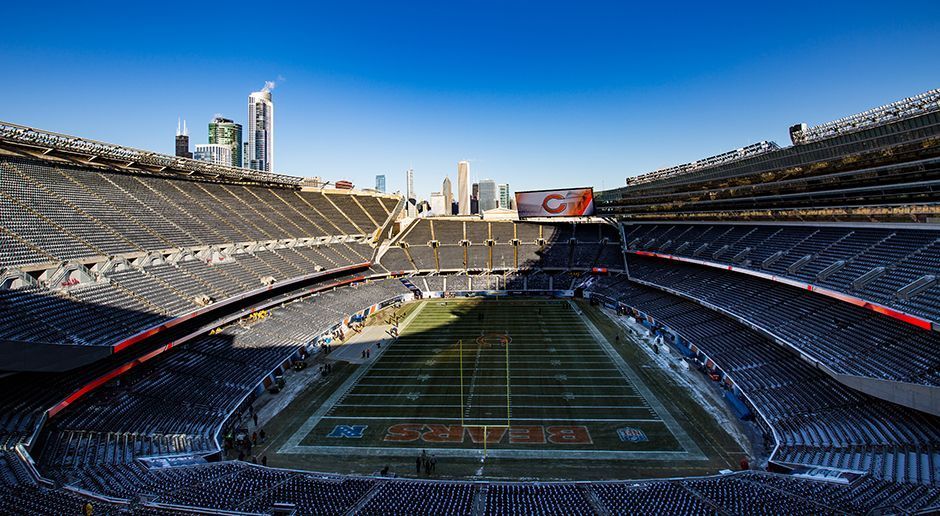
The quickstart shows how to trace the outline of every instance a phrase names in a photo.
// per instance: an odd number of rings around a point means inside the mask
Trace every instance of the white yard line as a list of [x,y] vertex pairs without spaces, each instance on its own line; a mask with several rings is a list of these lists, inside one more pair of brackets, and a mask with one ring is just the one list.
[[[278,453],[286,453],[286,450],[299,446],[302,439],[308,435],[319,422],[355,385],[369,370],[372,364],[376,363],[384,351],[394,344],[390,343],[376,352],[375,359],[362,365],[339,387],[331,395],[291,436],[281,447]],[[400,325],[401,332],[412,322],[427,304],[421,303]],[[384,330],[383,326],[368,326],[365,328],[376,328]]]
[[[549,421],[558,422],[636,422],[663,423],[661,419],[627,418],[543,418],[513,418],[513,421],[522,421],[545,422]],[[398,416],[325,416],[321,419],[346,420],[390,420],[403,421],[402,417]],[[461,418],[422,416],[420,418],[422,423],[430,421],[454,421],[459,422]],[[473,418],[477,420],[505,421],[505,418]]]
[[[564,369],[560,366],[556,366],[556,370],[560,373],[566,374],[583,372],[604,371],[617,371],[618,369],[614,367],[598,368],[590,368]],[[437,370],[459,369],[459,364],[436,363],[430,366]],[[370,369],[373,371],[401,371],[402,367],[379,367]],[[546,367],[531,368],[521,367],[519,368],[513,367],[513,370],[528,371],[545,371]],[[479,371],[505,371],[505,366],[493,368],[482,367],[475,369]]]
[[[513,378],[540,379],[558,379],[558,375],[566,375],[569,373],[559,372],[558,374],[548,375],[536,375],[518,376],[514,375]],[[619,374],[615,376],[603,376],[591,375],[586,378],[592,379],[616,379],[623,380],[625,379]],[[396,378],[413,379],[417,378],[417,375],[411,374],[413,375],[382,375],[381,378]],[[435,375],[431,378],[438,379],[459,379],[459,376],[443,376]],[[569,375],[568,380],[579,378],[580,377],[572,377]]]
[[[645,404],[641,405],[526,405],[512,404],[513,409],[521,409],[530,408],[563,410],[574,409],[649,409],[649,406]],[[382,408],[386,407],[405,408],[415,408],[415,404],[371,404],[349,403],[344,403],[336,407],[337,409],[348,408],[373,407]],[[435,408],[459,408],[461,404],[427,404],[421,403],[420,408],[432,407]],[[494,406],[492,407],[502,409],[502,406]],[[489,406],[484,408],[490,408]]]
[[[605,388],[620,389],[629,388],[629,384],[619,384],[595,385],[513,385],[511,389],[536,389],[540,390],[545,389],[564,389],[579,388],[592,389]],[[416,388],[439,387],[459,387],[460,383],[449,384],[445,384],[437,382],[431,383],[398,383],[394,384],[388,383],[366,383],[360,382],[356,387],[412,387]],[[492,384],[493,387],[502,387],[502,384]]]
[[[577,395],[576,398],[644,398],[640,395],[612,395],[601,394],[597,395]],[[393,398],[398,397],[405,397],[405,395],[398,393],[392,394],[347,394],[344,398],[361,397],[389,397]],[[536,398],[553,398],[560,399],[563,397],[556,394],[517,394],[513,393],[513,397]],[[422,397],[460,397],[459,393],[428,393],[419,395]],[[505,392],[494,394],[477,394],[478,397],[499,397],[506,398],[506,393]],[[340,405],[346,405],[342,401]]]

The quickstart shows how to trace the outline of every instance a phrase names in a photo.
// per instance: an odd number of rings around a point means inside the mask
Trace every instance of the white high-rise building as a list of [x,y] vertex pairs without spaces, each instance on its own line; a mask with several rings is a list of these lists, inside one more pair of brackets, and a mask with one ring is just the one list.
[[232,148],[230,145],[216,144],[196,144],[193,159],[228,166],[232,166]]
[[268,84],[260,91],[249,94],[248,111],[248,165],[250,169],[272,172],[274,168],[274,109],[271,92]]
[[484,179],[479,182],[479,211],[482,212],[495,209],[499,206],[499,191],[496,182],[491,179]]
[[429,215],[434,216],[450,215],[449,206],[446,206],[446,196],[439,192],[432,192],[429,199],[430,209]]
[[408,199],[416,199],[414,188],[414,174],[413,169],[408,169],[406,173],[406,195]]
[[470,194],[469,181],[470,165],[469,161],[459,161],[458,164],[457,182],[458,194],[458,213],[461,215],[468,215],[471,213]]

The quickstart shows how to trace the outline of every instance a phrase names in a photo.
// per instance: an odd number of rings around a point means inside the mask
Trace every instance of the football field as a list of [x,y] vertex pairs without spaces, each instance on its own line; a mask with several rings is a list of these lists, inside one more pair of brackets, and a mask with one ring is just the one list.
[[409,456],[426,449],[444,457],[548,458],[676,460],[700,460],[705,458],[692,440],[614,348],[574,303],[565,300],[523,299],[436,299],[422,301],[401,324],[400,338],[375,353],[331,393],[280,448],[282,454]]

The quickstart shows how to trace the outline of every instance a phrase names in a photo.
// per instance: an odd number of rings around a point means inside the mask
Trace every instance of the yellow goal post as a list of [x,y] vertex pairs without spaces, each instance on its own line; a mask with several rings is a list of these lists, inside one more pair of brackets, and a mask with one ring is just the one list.
[[460,375],[460,419],[462,428],[483,428],[483,453],[485,458],[487,452],[488,428],[509,428],[511,425],[511,393],[510,370],[510,344],[511,340],[508,333],[497,335],[482,335],[475,341],[479,347],[485,345],[487,337],[494,337],[499,338],[505,349],[506,420],[505,424],[467,424],[465,417],[465,379],[463,361],[463,339],[458,339],[459,366]]

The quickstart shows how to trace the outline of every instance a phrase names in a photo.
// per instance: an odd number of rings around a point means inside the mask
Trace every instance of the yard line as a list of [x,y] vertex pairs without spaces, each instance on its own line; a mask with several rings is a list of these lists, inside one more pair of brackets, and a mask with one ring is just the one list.
[[[396,355],[390,354],[383,356],[384,361],[399,358],[446,358],[449,356],[456,356],[458,353],[447,350],[439,353],[420,353],[422,354],[401,353]],[[546,360],[591,358],[595,357],[586,357],[580,353],[552,353],[541,357]],[[597,355],[598,358],[607,358],[603,355]],[[604,360],[609,364],[611,360]],[[495,359],[497,357],[486,357]]]
[[[604,394],[590,395],[587,394],[583,395],[577,395],[577,398],[644,398],[640,395],[616,394]],[[405,397],[405,395],[400,393],[388,394],[347,394],[344,398],[355,397]],[[513,394],[514,397],[529,398],[548,398],[559,399],[563,397],[556,394]],[[459,393],[428,393],[419,395],[422,397],[460,397]],[[505,398],[505,392],[497,394],[476,394],[477,397],[500,397]],[[419,402],[410,406],[417,407],[423,406]]]
[[[649,409],[648,405],[600,405],[596,406],[584,405],[575,406],[571,405],[521,405],[513,404],[512,409],[556,409],[560,410],[575,409]],[[460,404],[373,404],[343,403],[336,406],[336,409],[349,408],[360,408],[364,407],[375,408],[384,408],[388,407],[397,408],[414,408],[418,407],[441,408],[460,408]],[[498,406],[491,406],[487,405],[482,408],[502,408]]]
[[[584,388],[590,388],[597,389],[608,388],[617,389],[630,388],[630,384],[592,385],[581,385],[567,384],[559,385],[539,384],[537,385],[517,385],[513,386],[513,390],[526,388],[533,389],[558,388],[559,389]],[[416,388],[421,387],[459,387],[461,384],[421,383],[407,383],[401,384],[379,383],[365,383],[359,382],[356,387],[412,387]],[[494,384],[495,387],[502,387],[504,384]]]
[[[478,332],[471,330],[462,332],[442,334],[431,331],[415,334],[408,334],[402,335],[403,341],[418,341],[444,339],[450,339],[457,340],[462,338],[467,339],[475,339],[481,336],[481,333],[503,335],[505,330]],[[577,341],[588,342],[592,340],[578,334],[562,332],[534,333],[528,333],[522,334],[511,331],[507,334],[515,340],[532,340],[548,338],[556,339],[561,338]]]
[[[545,379],[557,379],[558,375],[513,375],[512,378],[519,378],[534,379],[538,378]],[[624,377],[620,375],[612,376],[593,376],[593,375],[588,378],[597,379],[617,379],[623,381],[625,385],[630,385]],[[417,377],[417,375],[371,375],[375,377],[388,378],[400,378],[413,379]],[[444,376],[434,375],[433,378],[438,379],[459,379],[459,376]],[[571,369],[559,374],[567,374],[572,372]],[[393,370],[401,370],[399,369],[390,369]]]
[[[419,420],[423,423],[430,421],[455,421],[459,422],[460,418],[422,416],[411,417],[392,416],[324,416],[319,419],[354,420],[360,420],[364,419],[375,420],[393,420],[398,421]],[[658,419],[609,418],[602,418],[598,419],[592,418],[517,418],[513,417],[511,421],[533,421],[537,422],[546,421],[569,422],[639,422],[662,423],[662,420]],[[499,418],[472,418],[476,421],[506,421],[504,416]]]
[[[548,364],[555,360],[562,360],[561,356],[556,358],[556,354],[552,354],[538,360],[513,360],[513,365],[522,364]],[[482,362],[504,363],[506,360],[506,354],[501,352],[499,357],[479,357]],[[582,364],[609,364],[611,360],[579,360],[575,363]],[[409,356],[403,355],[399,358],[422,358],[426,357],[433,358],[444,358],[439,355],[413,355]],[[384,357],[385,362],[390,362],[392,357]]]
[[[558,372],[565,373],[573,371],[578,372],[603,371],[618,371],[614,366],[602,368],[563,368],[559,367]],[[437,363],[432,366],[419,367],[419,369],[435,369],[439,370],[452,369],[459,369],[459,365],[455,364]],[[400,371],[401,367],[374,367],[369,371]],[[512,368],[516,370],[527,371],[543,371],[546,369],[544,368]],[[505,371],[505,368],[490,368],[480,367],[478,371]]]

